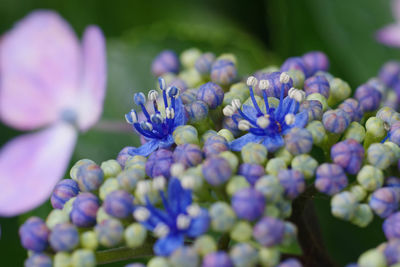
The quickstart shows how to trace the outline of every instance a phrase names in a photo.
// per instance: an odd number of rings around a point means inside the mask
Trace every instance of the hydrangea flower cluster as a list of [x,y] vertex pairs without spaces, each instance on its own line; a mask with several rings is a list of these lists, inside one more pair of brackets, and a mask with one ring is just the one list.
[[[143,112],[130,111],[125,117],[142,140],[141,147],[124,147],[117,157],[98,164],[88,159],[79,160],[70,170],[70,178],[59,181],[50,199],[54,209],[45,220],[35,217],[28,219],[20,229],[21,244],[30,252],[25,266],[89,266],[127,258],[139,258],[149,266],[201,266],[205,267],[256,266],[309,266],[314,254],[305,254],[311,238],[298,234],[305,230],[297,209],[314,196],[321,195],[331,198],[331,211],[333,216],[364,228],[377,216],[384,219],[383,230],[388,242],[362,254],[353,266],[399,266],[400,262],[400,178],[396,177],[400,164],[400,115],[396,110],[397,100],[392,98],[399,82],[400,64],[391,62],[383,66],[378,76],[357,87],[353,96],[349,84],[328,72],[329,60],[324,53],[316,51],[288,59],[279,67],[271,66],[246,77],[238,75],[236,58],[230,54],[217,56],[209,52],[203,53],[197,49],[190,49],[177,56],[173,51],[164,51],[156,57],[152,65],[152,71],[159,79],[159,91],[151,90],[146,101],[144,93],[134,94],[134,102]],[[144,263],[133,263],[126,266],[144,266]],[[319,266],[328,266],[319,261]]]

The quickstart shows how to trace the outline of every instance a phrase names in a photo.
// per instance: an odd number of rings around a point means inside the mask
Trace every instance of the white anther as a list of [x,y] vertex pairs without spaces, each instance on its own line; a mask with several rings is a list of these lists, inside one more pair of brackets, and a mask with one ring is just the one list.
[[145,195],[151,191],[151,185],[149,180],[145,180],[143,181],[139,181],[137,184],[137,189],[136,189],[138,194],[141,195]]
[[249,121],[245,120],[241,120],[240,122],[239,120],[238,127],[239,129],[243,131],[245,131],[249,130],[251,125]]
[[200,215],[201,211],[201,209],[199,205],[197,204],[192,204],[186,208],[187,213],[192,217],[196,217]]
[[260,80],[259,85],[259,89],[263,90],[271,88],[270,87],[270,82],[267,80]]
[[248,77],[247,81],[247,85],[250,86],[255,87],[257,85],[258,81],[254,76],[249,76],[251,77]]
[[285,84],[289,82],[290,81],[290,77],[286,72],[282,72],[280,76],[280,83]]
[[137,221],[142,222],[147,220],[150,216],[150,212],[147,208],[143,207],[140,207],[136,208],[133,214],[133,215],[136,220]]
[[160,80],[159,78],[160,88],[162,90],[164,90],[166,88],[166,84],[165,79],[161,78]]
[[288,92],[288,96],[291,98],[294,98],[293,95],[297,90],[297,89],[293,87],[291,88],[290,88]]
[[163,237],[167,236],[170,230],[168,226],[166,224],[159,222],[161,223],[158,223],[154,229],[154,234],[158,237],[160,238]]
[[389,131],[391,127],[389,123],[385,122],[384,123],[383,125],[385,130],[388,131]]
[[303,102],[306,97],[306,95],[304,91],[300,90],[296,90],[293,94],[293,99],[296,99],[294,100],[300,103]]
[[151,123],[147,122],[145,122],[144,125],[143,129],[144,128],[146,130],[152,131],[153,129],[153,127]]
[[182,178],[181,183],[182,187],[186,189],[190,189],[190,190],[194,189],[195,185],[196,185],[196,181],[194,177],[190,175],[186,175]]
[[262,128],[267,128],[269,126],[270,122],[269,118],[264,116],[260,116],[262,117],[258,117],[257,120],[257,125],[261,127]]
[[235,108],[230,105],[228,105],[223,108],[223,113],[226,117],[230,117],[236,112]]
[[236,109],[236,110],[241,108],[241,103],[240,99],[235,98],[235,99],[232,100],[231,104],[234,109]]
[[136,123],[138,121],[138,117],[136,111],[132,109],[130,113],[125,115],[126,121],[131,124],[132,123]]
[[166,179],[162,176],[158,176],[154,178],[153,177],[153,181],[152,183],[153,189],[158,190],[164,190],[166,186]]
[[170,170],[171,176],[176,177],[178,177],[182,175],[185,170],[185,166],[181,163],[174,163],[173,165],[172,163]]
[[187,229],[190,225],[191,221],[191,218],[188,216],[183,214],[179,214],[177,217],[176,225],[178,229],[183,230]]
[[284,119],[285,119],[285,123],[288,125],[291,125],[295,122],[295,118],[294,114],[290,113],[286,115]]
[[155,90],[150,90],[148,94],[148,99],[151,101],[156,101],[156,100],[158,96],[158,92]]
[[169,107],[165,109],[166,113],[166,117],[170,119],[173,119],[175,114],[174,111],[174,109]]

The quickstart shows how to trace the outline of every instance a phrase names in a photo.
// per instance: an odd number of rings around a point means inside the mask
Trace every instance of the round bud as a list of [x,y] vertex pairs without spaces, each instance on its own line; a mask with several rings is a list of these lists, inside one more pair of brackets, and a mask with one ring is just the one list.
[[315,187],[321,192],[329,195],[333,195],[339,192],[345,188],[348,184],[347,177],[343,170],[341,166],[334,164],[324,163],[317,168],[316,173]]
[[195,64],[195,68],[200,74],[205,75],[210,74],[212,65],[215,60],[215,55],[212,53],[204,53],[196,59]]
[[47,248],[48,244],[48,239],[50,232],[43,220],[37,217],[30,217],[19,229],[19,234],[21,241],[22,246],[27,250],[31,250],[35,252],[41,252]]
[[81,165],[88,164],[95,164],[95,162],[89,159],[82,159],[78,161],[77,161],[73,166],[70,171],[70,175],[73,180],[77,181],[77,173],[78,169]]
[[357,180],[360,185],[365,189],[369,191],[373,191],[377,189],[378,188],[382,187],[384,179],[384,177],[383,172],[379,169],[373,166],[369,165],[364,165],[357,175]]
[[227,232],[231,230],[235,223],[236,219],[235,213],[232,209],[227,203],[220,201],[213,204],[212,205],[209,209],[209,214],[211,218],[211,227],[214,231],[219,232]]
[[363,267],[383,267],[387,266],[385,257],[382,251],[380,251],[377,249],[370,249],[362,254],[359,258],[357,264],[358,262],[358,266]]
[[103,220],[103,221],[96,225],[95,230],[98,240],[100,244],[106,247],[113,247],[117,245],[122,241],[124,228],[120,221],[115,219],[106,219],[108,220]]
[[172,151],[164,149],[159,149],[150,154],[150,155],[146,163],[146,172],[148,176],[153,178],[159,176],[164,176],[165,178],[169,178],[170,176],[170,168],[173,162],[173,155]]
[[58,252],[61,251],[70,251],[72,250],[78,245],[79,241],[79,234],[77,228],[73,225],[69,223],[63,223],[57,225],[53,228],[51,233],[49,237],[49,241],[51,246],[54,250]]
[[384,188],[380,188],[373,192],[371,196],[369,201],[369,205],[371,208],[375,213],[376,214],[382,218],[386,218],[387,217],[393,213],[398,210],[399,206],[400,196],[400,190],[395,188],[389,187],[382,187]]
[[334,163],[340,166],[347,172],[351,174],[357,174],[361,167],[364,157],[364,148],[360,143],[353,139],[347,139],[347,140],[337,143],[331,147],[331,158]]
[[286,59],[286,60],[282,65],[280,69],[282,71],[297,70],[301,71],[304,75],[308,75],[308,71],[306,66],[302,58],[300,57],[293,57]]
[[78,194],[80,190],[77,182],[71,179],[64,179],[57,183],[57,184],[54,189],[50,200],[53,207],[53,208],[58,209],[62,209],[65,203],[70,199]]
[[80,242],[82,247],[91,250],[96,250],[98,246],[98,242],[96,233],[93,231],[87,231],[83,233],[82,233],[80,237]]
[[218,59],[212,64],[211,71],[211,80],[216,83],[223,85],[228,85],[232,83],[236,80],[237,76],[237,70],[235,64],[235,63],[230,60],[226,59]]
[[198,266],[199,264],[199,257],[194,249],[194,248],[187,246],[182,246],[178,248],[170,255],[169,260],[173,266],[179,267],[183,267]]
[[306,128],[311,134],[313,138],[313,143],[316,144],[321,144],[324,139],[326,136],[326,132],[324,126],[321,122],[322,121],[313,121],[309,123]]
[[231,202],[233,208],[237,216],[242,219],[253,221],[258,218],[262,215],[265,207],[265,199],[262,193],[254,189],[250,188],[245,188],[236,192],[233,196]]
[[278,176],[277,176],[280,183],[284,189],[284,196],[290,199],[293,199],[305,191],[306,186],[303,174],[301,172],[291,169],[293,170],[283,170],[279,171]]
[[263,165],[265,162],[267,158],[268,151],[266,147],[264,145],[255,143],[248,143],[242,148],[241,153],[242,160],[246,163]]
[[243,175],[251,185],[254,185],[259,178],[265,174],[265,171],[263,166],[257,164],[253,164],[245,163],[240,165],[238,173],[241,175]]
[[386,259],[386,263],[390,266],[394,266],[399,263],[400,263],[400,240],[398,240],[394,239],[389,241],[384,249],[384,254]]
[[305,110],[307,110],[308,114],[309,122],[311,122],[315,120],[321,120],[322,118],[323,113],[322,108],[322,103],[317,100],[303,100],[300,105],[299,112],[301,112]]
[[305,80],[304,85],[304,92],[305,90],[307,96],[314,93],[318,93],[322,95],[326,98],[328,99],[330,92],[330,86],[328,81],[324,76],[320,75],[316,75],[309,78]]
[[76,178],[77,176],[77,180],[80,190],[84,192],[92,191],[96,190],[100,187],[104,180],[104,175],[103,171],[98,165],[88,163],[90,164],[84,164],[79,167],[78,168]]
[[227,160],[221,157],[214,156],[208,158],[203,162],[202,167],[202,173],[205,179],[210,185],[217,186],[221,185],[228,181],[232,174],[232,170]]
[[70,218],[73,224],[79,227],[90,227],[96,225],[96,214],[99,207],[99,199],[94,195],[90,193],[86,192],[84,193],[80,193],[76,198],[72,205],[72,209],[70,214]]
[[266,173],[269,174],[277,176],[276,175],[282,170],[288,169],[287,168],[287,164],[286,164],[284,159],[282,158],[273,158],[269,160],[266,166]]
[[254,267],[258,261],[258,254],[256,249],[250,245],[246,243],[238,243],[232,246],[229,254],[234,266],[243,267]]
[[104,174],[104,177],[107,178],[112,177],[116,177],[121,171],[121,166],[118,162],[118,161],[111,159],[113,160],[109,160],[102,162],[100,166]]
[[189,167],[196,166],[202,162],[203,158],[203,153],[200,147],[196,145],[192,144],[181,144],[183,145],[178,145],[175,149],[173,153],[174,162],[178,162],[183,164],[185,167]]
[[359,102],[362,110],[365,112],[373,111],[379,108],[380,103],[382,98],[382,94],[372,86],[367,84],[365,84],[358,87],[354,95],[355,97]]
[[395,155],[391,149],[387,146],[381,143],[375,143],[370,145],[367,151],[367,154],[368,162],[372,165],[382,170],[384,170],[388,168],[395,160]]
[[253,233],[253,237],[257,240],[258,243],[265,247],[269,247],[277,245],[281,243],[283,239],[285,230],[285,224],[281,220],[271,217],[263,217],[254,227]]
[[86,249],[78,249],[74,251],[72,255],[72,266],[77,267],[95,267],[96,265],[96,259],[95,254],[93,251]]
[[142,246],[145,242],[147,235],[147,231],[145,227],[138,223],[133,223],[126,228],[124,232],[124,237],[126,245],[131,248],[136,248]]
[[207,104],[203,101],[201,101],[197,100],[187,105],[185,105],[185,109],[191,122],[198,122],[203,120],[208,117],[209,108]]
[[215,135],[210,136],[205,140],[203,148],[206,157],[208,157],[220,154],[222,152],[227,151],[229,150],[229,146],[227,140],[223,137],[217,134]]
[[398,83],[400,75],[400,63],[396,61],[387,61],[381,68],[379,72],[379,79],[388,87],[393,87]]
[[311,179],[314,175],[315,171],[318,166],[318,163],[314,158],[307,154],[301,154],[303,155],[299,155],[295,156],[291,162],[291,165],[292,169],[300,171],[303,175],[304,175],[305,179]]
[[331,200],[331,211],[334,216],[341,219],[346,220],[350,220],[354,215],[358,205],[356,197],[351,193],[350,192],[344,191],[333,196]]
[[341,109],[337,109],[335,110],[330,110],[326,111],[323,115],[322,121],[324,126],[326,130],[332,133],[338,134],[342,133],[346,130],[350,123],[350,118],[346,112]]
[[339,105],[339,109],[341,109],[347,113],[350,118],[351,121],[357,121],[357,122],[361,120],[363,116],[363,112],[359,103],[356,99],[350,98],[348,99],[347,99]]
[[307,76],[310,76],[315,74],[316,72],[321,71],[326,71],[329,69],[329,65],[330,65],[328,57],[323,52],[317,51],[312,51],[303,55],[302,58],[307,70]]
[[232,267],[234,266],[229,256],[226,252],[222,251],[218,251],[220,252],[215,252],[209,253],[203,257],[202,267]]
[[207,83],[202,85],[198,90],[197,95],[197,99],[206,103],[210,109],[214,109],[221,105],[223,101],[224,96],[224,92],[222,88],[217,84],[210,82]]
[[354,215],[351,219],[351,222],[356,225],[360,227],[365,227],[369,225],[372,221],[374,216],[372,211],[369,205],[367,204],[359,204],[356,209]]
[[179,61],[178,57],[175,52],[174,52],[170,50],[165,50],[158,54],[154,60],[153,60],[151,69],[154,76],[158,77],[166,73],[178,73],[179,71]]
[[130,216],[133,210],[133,203],[134,199],[132,195],[129,193],[123,190],[116,190],[107,195],[105,199],[103,204],[104,206],[104,210],[110,215],[117,218],[126,218]]
[[286,134],[284,138],[285,142],[285,146],[286,148],[291,154],[296,155],[308,153],[311,149],[313,144],[313,138],[311,133],[306,129],[304,129],[295,127],[291,129],[290,129],[288,133]]
[[51,258],[47,255],[43,253],[35,253],[31,256],[26,260],[25,259],[24,266],[27,267],[52,267],[52,262]]

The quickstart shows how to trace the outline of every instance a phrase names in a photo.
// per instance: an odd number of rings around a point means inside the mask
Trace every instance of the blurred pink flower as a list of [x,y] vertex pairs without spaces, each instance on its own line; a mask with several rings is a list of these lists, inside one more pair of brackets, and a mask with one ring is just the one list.
[[391,6],[392,12],[396,21],[392,24],[390,24],[379,30],[376,34],[376,39],[380,42],[389,46],[398,47],[400,47],[400,0],[392,0],[391,2]]
[[86,131],[98,121],[102,112],[106,81],[105,41],[101,30],[95,26],[90,26],[84,31],[82,45],[68,23],[55,12],[42,10],[33,12],[16,24],[2,39],[0,45],[0,118],[2,122],[19,130],[38,130],[32,133],[25,134],[15,138],[3,146],[0,151],[0,216],[13,216],[35,208],[48,198],[54,186],[64,174],[75,146],[78,131]]

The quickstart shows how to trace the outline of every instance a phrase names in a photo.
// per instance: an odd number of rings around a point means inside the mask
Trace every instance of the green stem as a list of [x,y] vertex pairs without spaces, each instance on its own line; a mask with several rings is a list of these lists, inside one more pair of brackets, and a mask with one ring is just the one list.
[[123,247],[111,249],[100,251],[96,253],[96,260],[98,265],[99,265],[131,259],[139,258],[148,257],[153,255],[153,243],[151,242],[147,242],[140,247],[135,249],[132,249],[127,247]]

